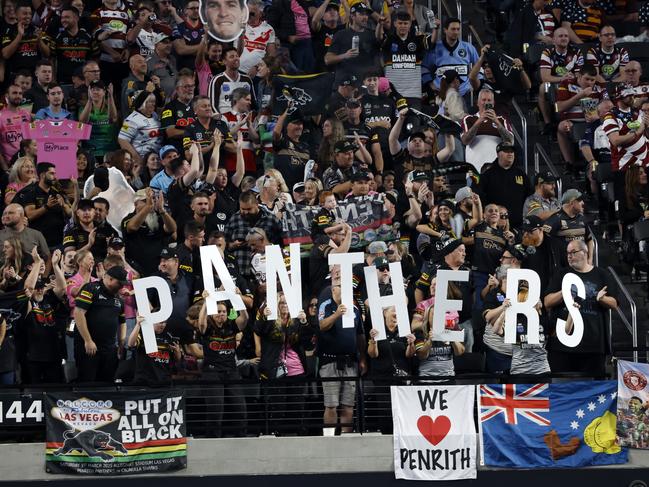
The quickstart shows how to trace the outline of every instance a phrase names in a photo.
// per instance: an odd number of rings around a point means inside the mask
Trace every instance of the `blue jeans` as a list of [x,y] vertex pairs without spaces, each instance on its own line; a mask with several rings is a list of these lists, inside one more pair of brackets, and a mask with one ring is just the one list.
[[487,346],[486,349],[486,371],[489,373],[496,373],[501,374],[508,373],[511,367],[511,363],[512,357],[507,355],[502,354],[494,350]]
[[473,271],[472,274],[475,290],[475,310],[482,311],[483,305],[483,301],[480,294],[482,290],[486,287],[489,278],[489,274],[482,272],[477,271]]
[[0,373],[0,384],[3,385],[13,385],[15,381],[15,371],[10,371],[6,372]]

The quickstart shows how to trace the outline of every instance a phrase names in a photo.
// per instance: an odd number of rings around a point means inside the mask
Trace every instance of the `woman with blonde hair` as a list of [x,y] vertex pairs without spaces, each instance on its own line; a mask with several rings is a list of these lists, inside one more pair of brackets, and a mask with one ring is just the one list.
[[290,191],[281,172],[274,168],[270,168],[265,170],[264,174],[273,178],[277,182],[278,186],[278,192],[285,193],[290,196]]
[[3,244],[4,264],[0,270],[0,289],[4,291],[12,290],[18,287],[22,280],[25,274],[22,244],[15,236],[4,240]]
[[12,166],[9,173],[9,183],[5,192],[5,204],[7,205],[11,203],[18,192],[26,186],[36,181],[36,174],[34,162],[28,157],[20,157]]

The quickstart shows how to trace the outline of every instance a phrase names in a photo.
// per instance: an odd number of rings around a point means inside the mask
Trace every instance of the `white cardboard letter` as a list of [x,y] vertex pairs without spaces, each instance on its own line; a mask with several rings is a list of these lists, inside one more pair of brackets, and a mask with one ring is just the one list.
[[448,299],[448,281],[469,281],[469,271],[438,270],[436,276],[435,299],[435,303],[433,315],[433,337],[434,341],[464,342],[464,331],[454,330],[448,330],[445,328],[446,318],[446,313],[452,311],[461,311],[463,302],[459,300]]
[[353,253],[330,253],[328,256],[328,263],[330,267],[334,265],[340,265],[341,273],[341,303],[347,308],[347,312],[343,317],[343,328],[354,328],[353,293],[353,265],[365,262],[363,252],[355,252]]
[[397,324],[399,331],[399,336],[406,336],[411,333],[407,305],[407,300],[403,283],[403,277],[401,268],[401,264],[398,262],[389,264],[391,282],[392,286],[393,294],[385,296],[380,296],[377,271],[375,266],[368,266],[364,268],[364,272],[368,297],[368,302],[372,323],[372,327],[380,332],[376,340],[382,340],[386,338],[385,325],[383,315],[383,309],[394,306],[396,310],[397,320]]
[[572,286],[574,285],[577,290],[577,294],[580,298],[585,299],[586,295],[585,285],[578,275],[572,273],[566,273],[562,281],[562,296],[566,307],[574,323],[572,332],[569,336],[566,332],[565,327],[566,321],[559,318],[557,319],[556,328],[557,337],[561,343],[568,347],[574,348],[579,345],[583,337],[584,329],[583,319],[579,310],[574,305],[574,300],[572,294]]
[[[171,316],[173,309],[172,298],[169,286],[163,278],[156,276],[144,277],[133,281],[134,294],[139,315],[144,318],[141,327],[146,353],[154,353],[158,351],[153,324],[165,321]],[[160,305],[160,309],[156,312],[152,312],[147,292],[148,289],[155,289],[158,293]]]
[[272,311],[267,320],[276,320],[278,311],[277,306],[277,276],[279,278],[289,310],[291,318],[296,318],[303,307],[302,303],[300,243],[292,243],[290,246],[290,260],[291,276],[289,277],[288,272],[284,263],[284,258],[280,245],[269,245],[265,247],[266,267],[267,305]]
[[[534,306],[539,302],[541,288],[539,275],[534,271],[529,269],[518,269],[510,268],[507,272],[507,282],[506,297],[510,299],[512,305],[505,310],[504,339],[505,343],[516,343],[517,314],[524,314],[527,318],[527,342],[530,344],[539,344],[539,315]],[[519,281],[527,281],[529,286],[527,299],[521,303],[518,300]]]
[[[207,315],[213,315],[217,313],[217,302],[229,300],[235,310],[241,311],[246,309],[242,299],[236,292],[236,286],[228,270],[218,249],[215,245],[200,246],[200,251],[204,288],[210,293],[206,301]],[[217,291],[215,288],[213,269],[215,269],[224,289],[223,291]]]

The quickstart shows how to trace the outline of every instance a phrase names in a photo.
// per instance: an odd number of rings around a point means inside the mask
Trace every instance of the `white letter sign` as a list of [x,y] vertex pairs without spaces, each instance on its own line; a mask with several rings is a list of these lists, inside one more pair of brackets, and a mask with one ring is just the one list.
[[[163,278],[156,276],[144,277],[133,281],[134,294],[139,315],[145,318],[141,324],[141,328],[145,346],[145,350],[147,354],[154,353],[158,351],[153,324],[165,321],[171,316],[173,309],[172,298],[169,286]],[[157,312],[152,312],[147,292],[148,289],[155,289],[158,293],[160,308]]]

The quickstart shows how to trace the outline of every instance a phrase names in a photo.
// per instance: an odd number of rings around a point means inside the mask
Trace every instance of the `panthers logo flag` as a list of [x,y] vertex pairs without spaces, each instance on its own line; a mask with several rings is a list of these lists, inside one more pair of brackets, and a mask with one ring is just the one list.
[[317,73],[319,74],[301,75],[276,75],[273,79],[273,90],[274,96],[272,104],[274,115],[280,115],[286,108],[290,99],[294,102],[291,112],[298,110],[303,115],[309,116],[322,114],[330,97],[334,78],[334,73]]
[[484,464],[497,467],[516,468],[568,468],[626,463],[628,459],[627,450],[619,445],[616,436],[616,407],[617,385],[615,381],[576,381],[567,383],[547,384],[496,384],[479,386],[479,421]]
[[513,63],[514,59],[503,51],[498,49],[494,49],[490,48],[487,52],[486,56],[487,62],[492,71],[497,86],[503,91],[511,95],[522,94],[526,92],[521,79],[521,68],[516,67]]

